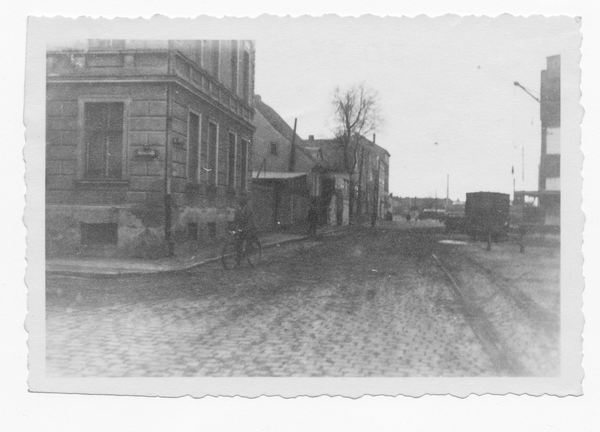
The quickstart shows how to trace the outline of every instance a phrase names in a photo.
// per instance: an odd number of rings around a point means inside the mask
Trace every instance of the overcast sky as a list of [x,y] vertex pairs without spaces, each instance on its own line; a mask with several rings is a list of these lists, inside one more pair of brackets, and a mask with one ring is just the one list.
[[[377,142],[391,153],[390,172],[390,191],[399,196],[445,197],[447,174],[450,178],[450,198],[463,200],[467,191],[494,191],[512,193],[513,187],[512,166],[515,170],[516,189],[536,190],[540,148],[539,104],[512,83],[517,80],[539,97],[540,71],[546,67],[546,56],[562,55],[563,71],[567,63],[577,64],[580,41],[576,24],[568,18],[505,18],[451,18],[342,19],[331,17],[326,21],[313,19],[271,21],[256,34],[256,92],[290,124],[297,118],[299,135],[303,138],[313,135],[318,138],[331,137],[333,128],[331,100],[334,87],[364,82],[379,93],[381,110],[386,123],[377,133]],[[523,149],[525,157],[524,168],[521,162]]]

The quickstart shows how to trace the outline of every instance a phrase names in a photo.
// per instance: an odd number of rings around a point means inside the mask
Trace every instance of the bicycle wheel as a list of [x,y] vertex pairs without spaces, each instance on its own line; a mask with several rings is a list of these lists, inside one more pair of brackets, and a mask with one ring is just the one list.
[[231,269],[237,266],[237,255],[235,246],[235,242],[230,240],[225,243],[222,249],[221,256],[221,260],[222,264],[225,269]]
[[245,256],[247,261],[250,266],[253,266],[261,262],[262,257],[262,248],[259,239],[250,239],[246,241],[245,250]]

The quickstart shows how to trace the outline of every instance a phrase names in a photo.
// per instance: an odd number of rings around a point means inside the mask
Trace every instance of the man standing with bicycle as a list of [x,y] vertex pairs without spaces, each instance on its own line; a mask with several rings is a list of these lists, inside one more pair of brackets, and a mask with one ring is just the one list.
[[234,216],[234,229],[238,232],[236,244],[236,259],[238,266],[240,263],[244,242],[248,243],[248,241],[253,240],[257,237],[256,228],[254,224],[254,216],[247,197],[242,196],[239,201],[239,206],[236,210]]

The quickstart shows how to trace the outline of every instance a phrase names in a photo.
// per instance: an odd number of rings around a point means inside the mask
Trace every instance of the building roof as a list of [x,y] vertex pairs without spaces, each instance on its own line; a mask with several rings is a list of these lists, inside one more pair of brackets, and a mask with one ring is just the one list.
[[303,153],[316,164],[324,164],[325,161],[315,156],[305,149],[304,142],[293,130],[277,112],[271,107],[262,101],[261,95],[254,95],[254,101],[255,109],[260,112],[265,119],[283,136],[291,142],[292,142],[295,137],[296,148]]
[[368,139],[363,136],[360,137],[360,142],[361,144],[374,150],[379,154],[384,154],[388,156],[389,157],[391,156],[388,151],[384,148],[376,144],[372,141]]
[[[255,95],[254,98],[255,107],[266,119],[278,132],[291,142],[294,136],[294,131],[273,108],[263,102],[260,95]],[[301,138],[296,134],[295,136],[296,142],[301,141]]]
[[320,149],[322,158],[326,161],[329,169],[335,172],[346,172],[343,163],[343,150],[338,140],[334,139],[315,139],[311,136],[308,140],[303,142],[305,151],[315,153]]
[[[326,160],[330,169],[335,172],[346,172],[343,161],[343,149],[341,143],[338,139],[315,139],[311,137],[302,143],[304,145],[304,149],[308,152],[314,153],[320,150],[324,160]],[[369,148],[377,154],[390,156],[386,149],[361,136],[360,138],[359,145]]]

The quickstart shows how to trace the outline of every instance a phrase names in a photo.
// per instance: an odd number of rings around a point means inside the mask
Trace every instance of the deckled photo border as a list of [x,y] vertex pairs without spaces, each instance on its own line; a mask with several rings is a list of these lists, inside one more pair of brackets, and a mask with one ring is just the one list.
[[[356,397],[364,395],[398,395],[419,396],[427,394],[448,394],[463,397],[473,394],[581,395],[583,315],[581,311],[583,286],[581,245],[584,216],[581,207],[581,173],[583,158],[580,148],[563,149],[561,167],[562,194],[561,207],[561,376],[553,378],[47,378],[45,374],[45,239],[44,223],[45,205],[45,91],[46,87],[45,60],[47,36],[66,31],[74,38],[230,39],[241,38],[258,40],[269,35],[269,24],[275,20],[304,20],[308,26],[317,21],[325,36],[329,20],[339,20],[334,16],[315,18],[281,18],[265,16],[257,18],[222,18],[172,19],[158,16],[151,19],[102,19],[30,18],[28,23],[25,108],[26,138],[25,156],[26,162],[27,204],[25,215],[27,230],[27,277],[29,313],[25,324],[29,333],[29,385],[32,392],[164,396],[242,396],[279,395],[283,397],[329,395]],[[573,50],[564,57],[562,73],[562,136],[573,142],[581,142],[581,122],[583,114],[579,93],[581,72],[579,65],[581,37],[576,18],[562,17],[553,19],[571,20],[573,24]],[[368,21],[376,28],[378,21],[400,19],[365,16],[357,19]],[[447,16],[432,19],[440,20],[457,18]],[[527,19],[547,19],[542,16]]]

